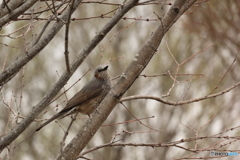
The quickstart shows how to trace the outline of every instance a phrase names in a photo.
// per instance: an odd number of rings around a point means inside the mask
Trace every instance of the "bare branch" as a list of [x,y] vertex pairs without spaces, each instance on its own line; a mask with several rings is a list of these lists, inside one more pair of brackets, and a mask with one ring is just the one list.
[[68,46],[69,28],[70,24],[71,20],[70,22],[71,17],[71,13],[73,8],[74,0],[72,0],[72,3],[70,3],[70,7],[69,14],[66,24],[65,37],[65,53],[64,51],[66,65],[67,71],[70,72],[69,56]]
[[60,146],[60,154],[63,150],[63,148],[65,144],[66,139],[69,133],[69,131],[74,121],[75,121],[78,114],[77,112],[76,114],[72,116],[71,115],[72,119],[66,131],[65,132],[63,139]]
[[[186,151],[189,151],[193,153],[195,153],[187,157],[192,157],[190,156],[195,155],[200,152],[209,151],[221,151],[220,148],[221,148],[232,143],[232,142],[239,141],[240,139],[240,137],[219,136],[218,136],[200,136],[202,137],[197,137],[182,139],[177,141],[169,142],[171,143],[166,142],[152,143],[116,143],[115,141],[111,142],[101,145],[97,146],[86,151],[79,155],[78,158],[82,157],[82,156],[94,151],[107,147],[113,147],[120,146],[124,147],[128,146],[141,147],[153,147],[151,148],[160,147],[174,147],[182,149]],[[189,148],[178,145],[178,144],[182,144],[188,142],[188,143],[190,142],[206,140],[207,139],[213,139],[220,140],[222,141],[218,142],[214,145],[203,148]],[[233,151],[239,152],[240,150],[235,150]],[[215,147],[215,145],[218,145],[218,148]],[[226,142],[225,141],[227,140],[226,144],[222,142]],[[239,126],[235,128],[235,129],[240,127]],[[222,150],[225,151],[227,150]]]
[[154,96],[138,95],[133,96],[125,97],[120,100],[120,103],[126,101],[137,99],[150,99],[158,101],[165,104],[177,106],[180,105],[187,104],[200,101],[203,100],[204,100],[217,97],[218,96],[222,95],[226,93],[239,86],[240,86],[240,82],[237,83],[230,87],[222,91],[215,94],[213,94],[202,97],[191,100],[187,100],[178,102],[167,101],[159,97]]
[[232,63],[227,70],[217,85],[209,94],[212,94],[215,90],[219,88],[219,86],[222,82],[223,80],[226,76],[229,71],[232,67],[237,58],[238,55],[240,50],[239,50],[234,59]]
[[121,103],[124,107],[136,120],[142,125],[146,127],[151,130],[158,132],[159,132],[159,130],[152,128],[146,125],[139,120],[141,119],[139,119],[131,113],[129,109],[122,103]]

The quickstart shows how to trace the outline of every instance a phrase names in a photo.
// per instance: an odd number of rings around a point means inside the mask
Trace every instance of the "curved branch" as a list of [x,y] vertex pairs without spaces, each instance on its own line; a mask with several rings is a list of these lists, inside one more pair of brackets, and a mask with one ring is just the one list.
[[122,102],[131,100],[140,99],[150,99],[155,100],[162,103],[169,105],[174,105],[174,106],[187,104],[200,101],[203,100],[204,100],[217,97],[218,96],[222,95],[226,93],[239,86],[240,86],[240,82],[239,82],[234,85],[218,93],[209,95],[207,96],[202,97],[190,100],[183,101],[177,102],[169,101],[165,100],[162,98],[154,96],[141,95],[137,95],[125,97],[120,100],[119,103]]
[[[168,142],[150,143],[116,143],[112,142],[97,146],[90,149],[80,154],[77,158],[81,158],[82,156],[94,151],[107,147],[125,147],[127,146],[132,147],[130,146],[139,147],[153,147],[151,148],[160,147],[176,147],[182,149],[186,151],[195,152],[193,153],[200,151],[211,151],[215,149],[216,149],[214,145],[212,147],[208,148],[199,149],[193,148],[194,149],[184,147],[177,144],[180,144],[188,142],[199,141],[209,139],[226,139],[230,141],[229,142],[224,144],[227,145],[232,143],[232,141],[234,141],[239,140],[239,137],[227,136],[202,136],[200,137],[195,137],[184,139],[178,140],[180,141],[175,141],[168,143]],[[238,149],[237,151],[239,151]]]

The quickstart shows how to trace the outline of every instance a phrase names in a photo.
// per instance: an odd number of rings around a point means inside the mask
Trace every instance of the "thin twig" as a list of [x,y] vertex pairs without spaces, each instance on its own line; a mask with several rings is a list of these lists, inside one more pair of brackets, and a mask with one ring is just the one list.
[[180,100],[181,101],[183,101],[184,97],[186,96],[187,92],[190,88],[192,81],[192,79],[191,79],[188,84],[188,85],[183,94]]
[[29,136],[28,135],[26,139],[25,137],[25,139],[21,141],[12,148],[14,149],[20,145],[21,144],[32,136],[36,131],[34,130]]
[[[105,46],[101,48],[101,52],[103,52],[105,49],[116,36],[117,38],[117,35],[123,31],[128,28],[133,24],[137,21],[136,20],[132,22],[128,25],[121,29],[110,38],[108,42],[104,45]],[[140,16],[139,18],[141,18]],[[110,57],[110,56],[109,55],[109,57]]]
[[68,135],[70,129],[74,121],[75,121],[78,114],[77,112],[73,117],[72,115],[72,119],[66,131],[65,132],[62,142],[60,144],[60,150],[59,155],[63,150],[63,148],[65,144],[65,141]]
[[219,88],[219,86],[222,82],[223,80],[226,76],[229,71],[232,67],[237,58],[238,55],[240,50],[239,50],[234,59],[232,63],[227,70],[223,76],[220,81],[217,85],[209,94],[212,94],[215,90]]
[[[52,9],[49,4],[48,4],[46,0],[45,1],[45,2],[50,10],[51,10],[52,14],[52,16],[53,16],[57,19],[55,20],[59,20],[62,21],[65,25],[65,22],[61,19],[57,17],[56,10],[55,8]],[[54,4],[53,5],[54,7]]]
[[197,55],[208,49],[214,45],[211,45],[207,47],[196,53],[192,55],[181,63],[176,67],[169,71],[172,72],[174,70],[175,70],[189,61],[195,58],[196,56]]
[[127,123],[134,122],[139,120],[150,119],[148,118],[153,118],[156,116],[150,116],[152,117],[141,118],[127,121],[115,123],[112,124],[102,125],[102,127],[110,126],[122,124]]
[[[65,87],[64,85],[63,90],[65,92],[63,92],[67,101],[68,101],[68,98],[66,92],[67,92],[65,88]],[[60,76],[57,70],[56,72],[57,74],[60,79]]]
[[65,53],[64,51],[65,59],[66,67],[68,72],[70,72],[69,56],[68,46],[69,38],[69,30],[70,24],[71,20],[70,22],[72,12],[73,4],[74,4],[74,0],[73,0],[71,4],[69,6],[69,13],[67,21],[65,25],[66,25],[65,36]]
[[[40,33],[36,39],[36,41],[32,44],[35,45],[36,45],[42,36],[47,27],[54,18],[54,16],[58,16],[54,14],[53,15],[52,14],[48,20],[47,18],[47,21],[42,29]],[[56,10],[57,10],[64,4],[66,0],[64,1],[60,4]],[[51,8],[46,1],[46,3],[48,6],[50,10]],[[64,23],[61,19],[60,20]]]
[[148,126],[142,123],[137,117],[133,115],[127,107],[122,103],[121,103],[124,107],[136,120],[142,125],[148,128],[157,132],[159,132],[159,131]]

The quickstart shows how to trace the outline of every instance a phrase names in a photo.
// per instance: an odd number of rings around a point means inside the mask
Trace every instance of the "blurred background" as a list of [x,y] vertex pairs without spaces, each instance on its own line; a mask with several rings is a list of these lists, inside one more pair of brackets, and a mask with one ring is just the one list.
[[[183,100],[189,100],[220,92],[239,82],[240,78],[239,71],[239,55],[236,59],[240,46],[240,36],[239,32],[240,26],[240,2],[232,0],[210,0],[208,1],[199,1],[184,14],[171,28],[164,37],[158,50],[146,68],[136,81],[123,97],[134,95],[145,95],[161,97],[168,94],[169,90],[173,87],[169,95],[163,99],[176,102]],[[132,133],[121,132],[115,139],[128,143],[149,143],[170,142],[197,136],[210,136],[238,126],[240,109],[239,94],[239,87],[225,94],[211,99],[183,105],[175,106],[166,105],[156,101],[143,99],[124,102],[128,110],[121,104],[117,105],[103,125],[90,142],[84,151],[96,146],[111,142],[111,137],[124,130]],[[9,156],[5,150],[0,156],[3,159],[22,159],[26,160],[41,159],[54,159],[58,154],[64,133],[63,129],[55,122],[50,124],[13,149],[13,147],[31,134],[38,125],[55,114],[64,107],[67,101],[90,80],[97,65],[106,63],[110,65],[109,71],[112,78],[121,74],[126,68],[160,22],[154,12],[161,16],[161,6],[155,3],[151,5],[139,5],[126,14],[127,19],[122,19],[92,52],[67,83],[65,89],[77,82],[69,91],[47,107],[41,116],[8,147],[14,151]],[[62,73],[66,70],[64,52],[64,35],[65,31],[64,27],[42,52],[31,61],[9,82],[1,88],[0,136],[8,132],[22,119],[14,120],[14,114],[20,109],[21,117],[24,118],[59,78]],[[101,18],[99,16],[115,9],[118,6],[96,3],[82,3],[73,15],[76,20],[71,22],[69,36],[69,54],[71,62],[102,27],[107,23],[114,12]],[[0,34],[0,62],[2,71],[28,49],[35,34],[39,34],[46,21],[19,20],[1,29]],[[188,156],[194,153],[175,147],[161,147],[157,148],[147,147],[106,147],[84,155],[90,159],[98,159],[111,160],[115,159],[134,160],[132,159],[143,160],[147,159],[156,160],[174,159]],[[67,143],[73,138],[87,120],[87,116],[79,115],[74,124],[67,139]],[[220,142],[220,140],[208,138],[210,139],[197,141],[198,148],[206,148]],[[221,142],[228,144],[215,150],[238,150],[240,146],[238,141],[233,141],[230,145],[228,140]],[[65,130],[69,124],[71,118],[57,121]],[[239,129],[234,129],[221,135],[239,136]],[[35,10],[47,7],[45,3],[40,2],[33,6]],[[148,118],[142,121],[148,128],[137,121],[122,123],[136,118]],[[188,148],[194,148],[196,144],[192,142],[180,144]],[[210,151],[196,153],[196,157],[209,156]],[[187,61],[176,70],[176,67],[194,54],[197,54],[194,58]],[[41,17],[48,17],[52,12],[45,12]],[[170,6],[166,4],[164,8],[165,14]],[[150,132],[149,126],[159,132]],[[163,76],[170,71],[173,76]],[[165,0],[165,3],[173,3],[173,1]],[[30,24],[33,24],[29,32]],[[120,123],[114,126],[110,124]],[[105,1],[111,3],[115,1]],[[112,81],[113,85],[116,79]]]

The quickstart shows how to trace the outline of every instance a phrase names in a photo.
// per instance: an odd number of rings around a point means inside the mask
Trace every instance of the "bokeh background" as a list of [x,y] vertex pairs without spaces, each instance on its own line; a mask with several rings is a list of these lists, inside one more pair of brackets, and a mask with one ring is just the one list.
[[[124,96],[139,95],[162,96],[168,93],[174,82],[172,77],[162,75],[171,71],[172,76],[178,81],[168,96],[163,99],[175,102],[203,97],[207,95],[220,92],[239,82],[240,78],[239,71],[239,58],[238,54],[240,46],[240,2],[233,0],[211,0],[207,1],[199,1],[180,18],[167,33],[153,58],[141,75],[148,75],[139,77]],[[239,114],[240,110],[239,95],[239,87],[221,96],[193,103],[176,106],[167,105],[156,101],[143,99],[124,102],[125,105],[137,119],[155,116],[141,121],[149,127],[145,127],[138,122],[119,123],[135,119],[121,104],[117,105],[104,124],[89,143],[85,150],[110,142],[112,137],[123,130],[131,132],[130,134],[124,132],[117,136],[115,140],[123,140],[120,142],[137,143],[149,143],[170,142],[197,136],[210,136],[221,132],[239,125]],[[31,134],[38,125],[58,112],[66,103],[84,84],[90,80],[97,65],[106,63],[110,65],[109,71],[114,83],[114,78],[123,72],[146,40],[160,23],[154,12],[161,16],[161,5],[155,4],[151,5],[139,5],[126,14],[127,19],[122,19],[95,49],[91,53],[65,86],[65,90],[77,82],[67,93],[59,98],[46,108],[46,112],[41,116],[8,147],[13,150],[9,156],[5,150],[0,156],[3,159],[23,159],[27,160],[40,159],[54,159],[58,155],[60,143],[65,133],[57,123],[51,123],[15,148],[12,148]],[[21,118],[16,122],[13,117],[16,111],[20,108],[21,117],[26,116],[32,108],[44,95],[66,69],[64,54],[64,35],[65,29],[63,28],[40,54],[30,62],[8,83],[1,88],[0,115],[0,134],[3,135],[11,130]],[[76,56],[93,37],[109,20],[113,13],[108,15],[103,18],[95,17],[113,10],[117,6],[94,3],[82,3],[72,17],[77,19],[71,22],[69,36],[69,54],[71,63]],[[2,70],[11,64],[29,47],[34,35],[39,33],[45,21],[32,22],[34,25],[28,33],[30,20],[22,20],[10,24],[1,29],[0,46],[0,65]],[[97,150],[86,155],[90,159],[102,159],[106,160],[121,159],[128,160],[133,159],[144,160],[173,159],[187,156],[193,153],[174,147],[161,147],[157,148],[147,147],[127,147],[108,147]],[[87,116],[79,115],[72,128],[66,141],[69,142],[80,129],[86,121]],[[208,139],[197,141],[198,148],[207,148],[221,140]],[[220,148],[220,150],[239,150],[240,146],[238,140]],[[61,126],[66,129],[72,118],[67,118],[58,121]],[[239,136],[239,130],[235,129],[221,135]],[[179,67],[178,73],[173,69],[183,62],[194,54],[197,55]],[[180,144],[185,147],[194,148],[196,144],[193,142]],[[194,156],[209,156],[210,151],[203,151]],[[35,9],[47,6],[42,1],[35,5]],[[170,5],[164,5],[164,13],[168,10]],[[160,132],[150,132],[149,126]],[[52,12],[45,12],[42,17],[48,16]],[[6,35],[20,29],[10,37]],[[166,4],[174,2],[166,0]],[[109,124],[121,123],[115,126]],[[116,3],[113,1],[106,1],[110,3]],[[238,159],[239,156],[230,158]],[[85,76],[79,80],[86,72]]]

